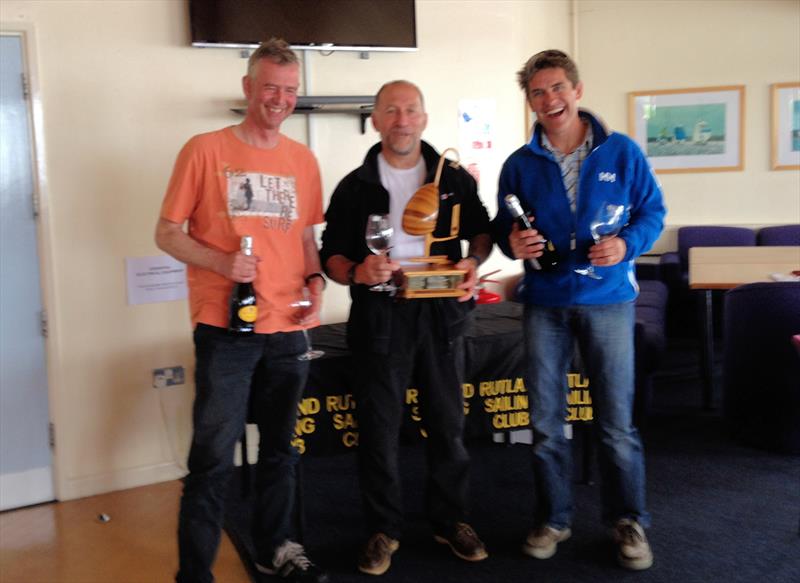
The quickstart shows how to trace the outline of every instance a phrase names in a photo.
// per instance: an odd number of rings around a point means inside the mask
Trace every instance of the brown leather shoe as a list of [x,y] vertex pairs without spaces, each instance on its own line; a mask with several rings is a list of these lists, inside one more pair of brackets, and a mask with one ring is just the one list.
[[459,522],[454,525],[453,534],[449,537],[438,535],[434,536],[436,542],[449,545],[453,553],[458,557],[466,561],[475,562],[483,560],[487,558],[488,554],[484,545],[476,533],[470,525],[462,522]]
[[369,539],[363,548],[359,557],[358,564],[358,570],[366,574],[375,575],[382,575],[388,570],[391,564],[391,556],[399,547],[399,541],[391,538],[382,533],[375,533]]

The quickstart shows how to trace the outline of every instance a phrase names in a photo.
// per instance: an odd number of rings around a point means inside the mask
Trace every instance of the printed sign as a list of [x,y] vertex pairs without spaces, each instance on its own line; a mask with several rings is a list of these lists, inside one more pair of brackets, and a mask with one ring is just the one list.
[[149,257],[126,258],[127,300],[128,305],[132,305],[180,300],[187,298],[186,272],[186,265],[167,255]]

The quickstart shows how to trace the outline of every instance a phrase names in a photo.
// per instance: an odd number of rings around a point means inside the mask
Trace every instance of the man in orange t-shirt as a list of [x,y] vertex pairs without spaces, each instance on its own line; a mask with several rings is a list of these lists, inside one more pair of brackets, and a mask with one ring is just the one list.
[[[156,231],[157,246],[188,266],[188,282],[196,355],[196,394],[193,413],[194,429],[179,518],[179,569],[176,582],[212,583],[211,569],[220,540],[228,478],[232,471],[235,444],[243,433],[249,408],[260,432],[253,534],[257,570],[293,581],[323,582],[328,577],[308,559],[302,546],[291,539],[297,452],[291,444],[298,406],[308,374],[308,362],[297,358],[308,349],[302,331],[317,324],[324,284],[313,227],[323,222],[320,175],[316,159],[307,147],[280,134],[280,126],[295,108],[299,78],[298,59],[285,42],[273,38],[252,54],[242,86],[249,106],[242,124],[191,138],[179,154],[164,199]],[[229,332],[231,292],[236,283],[252,282],[256,296],[257,316],[252,334]],[[253,237],[253,255],[245,255],[239,248],[243,236]],[[305,293],[311,306],[303,308],[292,307]],[[252,382],[257,369],[264,371]]]

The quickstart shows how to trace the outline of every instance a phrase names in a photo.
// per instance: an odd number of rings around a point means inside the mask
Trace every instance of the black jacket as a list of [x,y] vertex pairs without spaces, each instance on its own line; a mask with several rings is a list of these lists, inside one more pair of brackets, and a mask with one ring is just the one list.
[[[378,155],[382,148],[379,142],[369,150],[362,165],[342,179],[332,196],[326,214],[327,223],[322,239],[321,260],[323,267],[333,255],[342,255],[360,264],[370,252],[365,243],[366,219],[371,214],[389,212],[389,194],[381,184],[378,168]],[[455,168],[445,163],[439,182],[440,202],[439,214],[434,236],[444,237],[449,234],[452,210],[455,204],[461,204],[459,238],[432,244],[430,255],[446,255],[454,263],[462,258],[460,239],[469,240],[477,235],[489,232],[489,216],[477,193],[477,184],[470,174],[460,167]],[[385,293],[370,292],[366,285],[350,285],[352,303],[347,328],[348,343],[352,349],[387,353],[391,329],[391,305],[396,299]],[[463,332],[466,315],[473,305],[472,301],[460,303],[452,298],[406,300],[436,302],[441,321],[430,324],[449,343]],[[426,167],[426,184],[433,182],[440,154],[426,142],[422,142],[422,153]]]

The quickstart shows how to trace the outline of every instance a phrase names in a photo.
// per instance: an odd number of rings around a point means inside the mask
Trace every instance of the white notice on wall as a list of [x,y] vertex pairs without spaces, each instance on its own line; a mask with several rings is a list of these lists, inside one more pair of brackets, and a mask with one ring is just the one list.
[[461,163],[473,176],[479,182],[481,167],[489,163],[493,155],[494,127],[496,104],[495,99],[460,99],[459,104],[459,118],[458,123],[459,149],[461,156]]
[[187,295],[186,274],[186,265],[169,256],[163,255],[162,256],[126,258],[127,292],[128,305],[132,305],[170,301],[185,299]]

